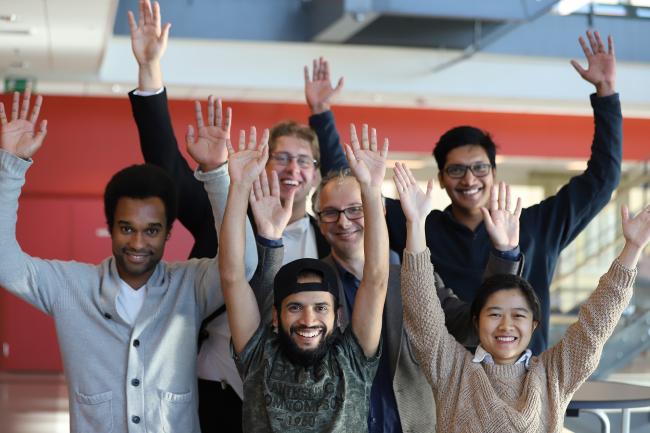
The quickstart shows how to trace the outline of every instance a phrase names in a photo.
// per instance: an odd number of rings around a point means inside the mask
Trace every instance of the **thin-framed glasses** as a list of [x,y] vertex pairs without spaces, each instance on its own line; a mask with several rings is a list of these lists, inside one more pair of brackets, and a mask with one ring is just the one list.
[[317,213],[321,222],[329,223],[333,223],[338,222],[341,213],[346,214],[345,215],[348,220],[354,220],[362,218],[364,215],[362,206],[358,205],[356,206],[352,206],[341,210],[337,209],[326,209],[322,211]]
[[271,160],[273,160],[277,165],[287,166],[291,160],[295,159],[299,167],[305,169],[309,168],[316,167],[318,164],[317,160],[307,155],[292,155],[287,152],[275,152],[270,155]]
[[470,165],[458,164],[451,164],[444,168],[445,173],[452,178],[461,178],[465,176],[468,169],[470,170],[475,177],[485,177],[490,173],[491,169],[491,164],[482,162],[478,162]]

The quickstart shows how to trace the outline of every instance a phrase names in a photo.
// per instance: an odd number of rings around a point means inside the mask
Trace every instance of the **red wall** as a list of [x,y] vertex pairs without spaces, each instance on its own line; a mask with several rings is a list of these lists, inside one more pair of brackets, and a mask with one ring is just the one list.
[[[142,161],[137,141],[137,134],[127,98],[97,98],[50,96],[45,98],[41,117],[48,119],[48,135],[29,172],[21,203],[17,235],[24,250],[30,254],[42,257],[97,262],[110,253],[110,240],[96,235],[96,230],[104,226],[101,197],[105,184],[113,173],[126,165]],[[437,138],[450,127],[462,124],[478,126],[491,132],[503,155],[588,158],[593,131],[593,119],[587,116],[564,116],[393,108],[337,107],[335,111],[342,137],[347,139],[347,125],[351,122],[366,123],[378,129],[380,137],[389,136],[392,151],[417,151],[429,154]],[[0,289],[0,342],[9,342],[10,357],[0,357],[0,370],[61,371],[61,364],[51,319],[4,291]],[[294,119],[306,122],[308,114],[305,105],[241,102],[229,104],[233,109],[233,131],[254,125],[259,128],[270,127],[279,120]],[[624,158],[630,160],[644,160],[650,158],[650,148],[645,137],[650,131],[650,119],[624,119]],[[191,101],[171,101],[171,110],[180,144],[188,124],[193,122],[193,105]],[[189,234],[177,223],[165,259],[180,259],[186,256],[192,243]],[[10,107],[10,95],[1,95],[0,100]]]

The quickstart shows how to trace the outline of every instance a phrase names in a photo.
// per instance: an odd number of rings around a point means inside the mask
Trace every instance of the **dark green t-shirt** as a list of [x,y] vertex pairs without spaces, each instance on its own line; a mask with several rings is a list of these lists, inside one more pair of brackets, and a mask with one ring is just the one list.
[[378,366],[380,351],[368,360],[349,326],[343,334],[336,330],[336,340],[319,365],[307,369],[291,362],[281,351],[277,335],[271,326],[261,325],[236,359],[237,366],[243,379],[244,392],[243,415],[243,432],[248,433],[274,432],[279,433],[331,432],[367,432],[367,420],[372,382]]

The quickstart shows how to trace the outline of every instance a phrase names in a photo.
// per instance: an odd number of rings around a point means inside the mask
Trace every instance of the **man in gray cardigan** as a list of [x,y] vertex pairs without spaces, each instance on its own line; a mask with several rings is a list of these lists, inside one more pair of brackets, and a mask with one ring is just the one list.
[[0,204],[0,285],[54,318],[69,390],[71,432],[200,432],[197,416],[196,371],[197,333],[202,319],[224,303],[215,259],[195,259],[184,262],[168,264],[160,260],[176,213],[175,189],[171,180],[161,169],[147,165],[132,166],[116,174],[107,187],[105,195],[105,211],[111,235],[113,255],[98,265],[34,258],[22,251],[16,240],[15,231],[19,195],[33,154],[38,150],[46,133],[46,122],[42,121],[39,132],[34,132],[42,100],[39,96],[29,117],[29,90],[19,114],[19,95],[15,93],[10,120],[5,113],[4,106],[0,103]]
[[[383,348],[378,370],[372,386],[370,410],[368,417],[368,429],[369,433],[392,432],[435,433],[435,404],[432,392],[412,353],[403,325],[399,265],[390,266],[388,288],[383,316],[382,336]],[[323,260],[333,268],[338,278],[340,303],[343,307],[340,322],[342,329],[348,325],[355,304],[356,292],[364,270],[364,221],[359,184],[348,170],[331,173],[323,179],[312,197],[314,211],[317,215],[321,232],[330,244],[332,254]],[[440,277],[436,274],[437,293],[445,313],[446,325],[450,333],[461,342],[471,345],[474,336],[469,309],[470,305],[457,298],[451,289],[445,287]],[[518,251],[500,258],[499,248],[510,250],[509,246],[499,246],[489,258],[487,273],[515,273],[520,271],[522,260],[517,260]],[[500,232],[493,230],[491,235],[498,236]]]

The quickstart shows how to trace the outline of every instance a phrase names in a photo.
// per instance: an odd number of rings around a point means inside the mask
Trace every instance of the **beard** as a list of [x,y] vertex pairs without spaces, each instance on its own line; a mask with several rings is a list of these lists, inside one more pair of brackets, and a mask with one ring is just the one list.
[[[332,346],[336,338],[334,331],[328,335],[328,331],[326,327],[291,327],[288,334],[281,325],[278,328],[279,346],[282,351],[292,363],[297,364],[305,368],[311,367],[320,363],[323,358]],[[301,349],[290,336],[300,329],[321,329],[323,335],[317,347],[313,349]]]

